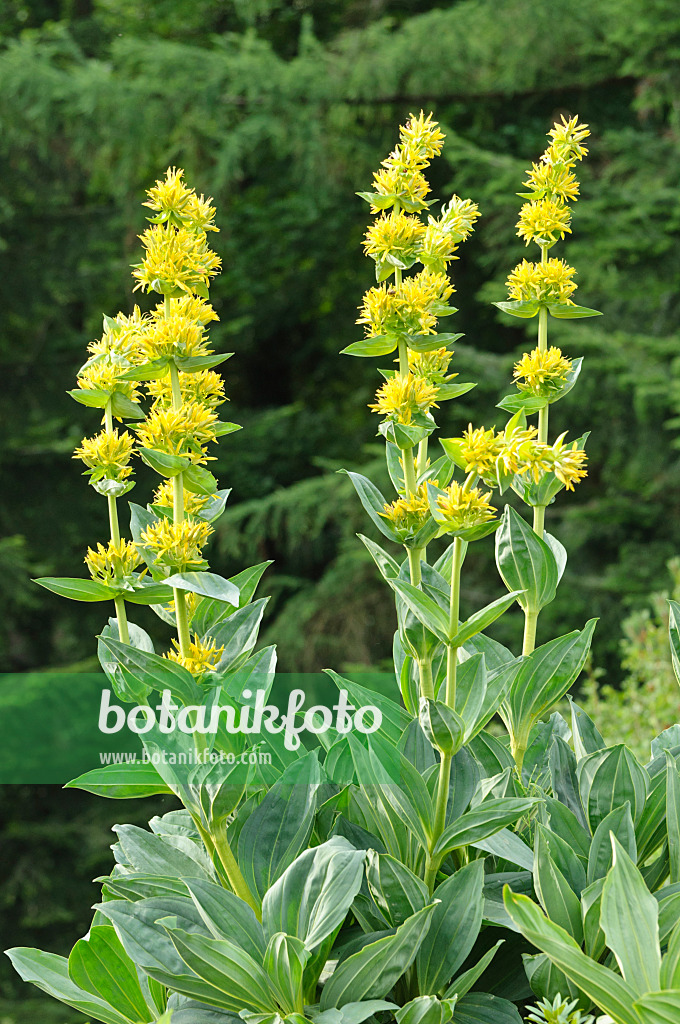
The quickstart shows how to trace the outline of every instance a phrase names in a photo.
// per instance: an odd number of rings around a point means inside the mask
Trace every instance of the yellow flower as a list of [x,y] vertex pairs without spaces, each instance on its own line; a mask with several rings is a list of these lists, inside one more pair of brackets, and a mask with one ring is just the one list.
[[494,518],[496,508],[490,505],[491,492],[483,493],[477,488],[466,489],[454,481],[446,490],[446,494],[437,496],[437,506],[450,527],[457,530],[466,529],[488,522]]
[[582,145],[584,139],[591,135],[587,124],[579,124],[577,115],[567,121],[562,115],[561,122],[556,122],[548,134],[552,141],[546,152],[544,159],[569,165],[583,158],[588,152],[587,146]]
[[410,533],[414,534],[431,519],[426,484],[421,484],[415,493],[399,498],[390,504],[384,504],[384,511],[379,514],[387,520],[398,531],[404,535]]
[[123,540],[117,545],[111,540],[106,548],[99,542],[96,551],[89,547],[84,560],[93,579],[108,585],[111,585],[125,577],[131,575],[134,569],[140,564],[141,560],[134,543]]
[[405,280],[395,294],[395,311],[398,319],[406,333],[417,333],[432,334],[437,323],[437,315],[453,292],[453,287],[446,275],[426,269]]
[[437,388],[429,383],[425,378],[409,374],[403,378],[397,375],[387,380],[378,390],[376,394],[376,403],[368,406],[371,410],[403,424],[409,424],[415,414],[425,413],[431,408],[436,406]]
[[142,314],[139,307],[135,305],[133,312],[129,317],[122,313],[118,313],[115,318],[106,318],[103,337],[89,344],[88,349],[92,356],[107,356],[115,360],[124,361],[131,365],[138,361],[139,338],[146,328],[149,321],[148,314]]
[[[397,200],[406,199],[425,207],[424,199],[430,190],[429,185],[421,171],[410,166],[402,161],[402,153],[397,150],[383,162],[382,168],[373,175],[375,193],[383,195],[397,196]],[[371,206],[371,212],[378,212],[378,207]]]
[[133,268],[133,276],[137,281],[134,291],[143,287],[147,292],[152,290],[165,294],[170,294],[178,290],[191,294],[201,287],[208,288],[211,278],[219,272],[221,260],[207,245],[206,237],[203,232],[196,232],[184,227],[176,228],[169,224],[155,224],[139,236],[146,251],[144,261]]
[[365,293],[362,306],[358,308],[362,315],[355,323],[366,325],[366,335],[371,336],[380,336],[395,328],[396,305],[394,288],[385,283],[380,286],[371,288]]
[[177,641],[173,639],[174,649],[163,656],[179,664],[190,671],[193,675],[200,676],[208,671],[214,670],[218,664],[224,650],[224,646],[217,648],[214,641],[208,644],[203,643],[196,635],[190,644],[188,657],[182,655]]
[[206,522],[188,518],[178,523],[172,523],[163,517],[140,533],[142,544],[156,554],[155,562],[181,571],[191,568],[199,568],[204,565],[201,551],[213,532],[212,527]]
[[134,440],[131,434],[125,431],[120,434],[116,429],[112,431],[104,430],[94,437],[83,439],[81,446],[76,449],[73,457],[80,459],[89,467],[89,473],[95,481],[105,478],[119,481],[123,481],[131,474],[132,469],[128,464],[133,453]]
[[553,464],[552,468],[556,476],[565,486],[567,490],[574,490],[574,485],[587,475],[587,471],[583,468],[587,458],[585,451],[579,448],[576,440],[569,445],[564,445],[564,433],[554,442],[551,449]]
[[513,374],[518,390],[530,392],[539,397],[546,397],[563,386],[572,365],[571,361],[563,356],[559,348],[553,346],[543,353],[537,347],[529,353],[524,353],[521,359],[515,364]]
[[440,155],[445,137],[439,128],[438,123],[432,120],[432,113],[429,113],[426,118],[422,109],[418,117],[410,113],[408,122],[400,128],[400,138],[404,151],[408,154],[410,162],[415,166],[425,166],[434,157]]
[[565,206],[549,197],[525,203],[520,210],[520,218],[517,224],[517,234],[524,239],[527,246],[531,240],[555,242],[558,236],[564,238],[565,233],[570,233],[570,210]]
[[540,192],[542,197],[555,198],[562,202],[575,201],[579,193],[579,184],[569,166],[550,162],[533,163],[531,170],[527,172],[528,180],[523,183],[526,187],[536,192]]
[[416,256],[425,233],[425,227],[418,217],[392,210],[389,214],[383,214],[371,224],[366,233],[364,243],[364,252],[376,260],[383,260],[388,256],[392,256],[403,262],[409,262]]
[[[172,477],[162,482],[156,490],[154,494],[153,504],[162,508],[173,510],[174,486]],[[189,515],[195,515],[200,514],[205,507],[211,500],[211,496],[199,495],[184,489],[184,506],[185,512]]]
[[135,428],[139,441],[144,448],[150,448],[163,451],[170,454],[187,456],[194,464],[204,463],[207,458],[201,446],[216,440],[214,426],[217,421],[217,415],[196,402],[186,402],[178,409],[158,407],[153,409],[145,421]]
[[446,374],[453,354],[452,350],[443,347],[427,352],[420,352],[409,350],[408,355],[409,369],[417,376],[423,377],[436,386],[440,386],[454,379],[458,374]]
[[522,301],[534,301],[573,304],[571,297],[577,286],[571,279],[576,273],[575,269],[562,260],[550,257],[545,263],[532,263],[524,259],[510,274],[506,282],[511,300]]
[[154,318],[147,329],[139,338],[140,349],[145,359],[149,361],[165,357],[192,357],[212,354],[213,350],[208,347],[208,339],[201,324],[180,314],[175,314],[165,318]]
[[488,430],[483,427],[474,429],[470,423],[462,438],[454,439],[458,444],[461,455],[465,462],[465,469],[467,473],[473,472],[478,476],[485,476],[492,472],[501,449],[502,443],[496,435],[492,427]]
[[216,210],[210,206],[211,199],[205,200],[203,196],[198,198],[194,190],[186,186],[183,180],[184,170],[172,167],[166,171],[166,180],[158,180],[152,188],[147,191],[148,200],[143,204],[157,212],[160,216],[152,219],[156,222],[169,220],[178,226],[188,226],[202,231],[211,230],[219,230],[212,224]]
[[518,426],[511,428],[506,426],[497,436],[499,447],[497,463],[499,468],[507,474],[522,474],[529,472],[537,481],[541,473],[546,471],[551,467],[548,458],[548,446],[536,440],[538,431],[535,426],[523,428]]
[[[224,383],[222,377],[214,371],[205,370],[194,373],[179,372],[179,379],[180,389],[183,401],[198,403],[212,409],[227,401],[224,392]],[[151,397],[155,399],[154,406],[169,406],[172,402],[172,387],[170,378],[168,376],[147,382],[146,387]]]

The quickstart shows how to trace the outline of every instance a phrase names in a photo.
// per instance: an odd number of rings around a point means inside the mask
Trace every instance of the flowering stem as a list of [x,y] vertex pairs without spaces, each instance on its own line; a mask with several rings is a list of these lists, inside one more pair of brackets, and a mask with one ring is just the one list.
[[251,893],[231,849],[226,832],[226,826],[209,833],[196,818],[194,818],[201,836],[209,851],[214,850],[218,857],[227,879],[234,893],[251,907],[259,920],[261,920],[261,910]]
[[[185,591],[174,588],[174,595],[175,613],[180,651],[181,655],[187,659],[190,655],[191,641]],[[184,507],[183,473],[179,473],[173,479],[173,520],[175,524],[182,522],[185,516]],[[172,405],[175,410],[180,408],[182,404],[182,396],[177,367],[171,361],[170,366],[170,372],[172,395]],[[169,308],[169,302],[166,295],[165,302],[165,312],[167,317]]]
[[[130,644],[129,631],[124,599],[120,596],[113,599],[117,618],[119,638],[122,643]],[[111,495],[107,496],[111,540],[116,546],[120,545],[121,539],[117,508],[117,499]],[[105,409],[105,427],[108,433],[113,433],[112,401],[109,397]]]
[[434,690],[434,685],[431,659],[427,658],[419,661],[420,683],[420,696],[433,700],[435,699]]
[[[430,850],[434,848],[445,826],[450,783],[452,755],[441,754],[432,838]],[[455,537],[451,573],[451,586],[449,624],[449,633],[453,635],[459,626],[460,579],[463,556],[463,545],[460,537]],[[457,662],[458,647],[453,645],[447,645],[447,663],[445,703],[455,711]],[[432,893],[441,858],[433,858],[431,852],[428,857],[425,878],[428,888]]]

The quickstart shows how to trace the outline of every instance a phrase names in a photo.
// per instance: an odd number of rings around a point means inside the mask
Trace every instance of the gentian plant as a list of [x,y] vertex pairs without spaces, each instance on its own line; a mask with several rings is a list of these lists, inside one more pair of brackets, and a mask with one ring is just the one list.
[[[548,319],[597,315],[573,302],[575,269],[548,253],[571,229],[570,205],[579,193],[573,168],[586,153],[587,128],[575,118],[554,125],[545,154],[529,170],[517,235],[540,248],[540,261],[520,263],[508,276],[509,301],[496,303],[504,313],[538,320],[538,344],[514,365],[515,391],[499,403],[502,426],[469,426],[434,450],[435,410],[474,387],[452,371],[457,334],[438,332],[439,319],[453,315],[450,265],[480,216],[475,202],[454,195],[436,211],[425,173],[445,139],[432,115],[412,116],[363,197],[374,215],[363,242],[377,277],[359,309],[366,336],[344,350],[353,357],[387,359],[374,402],[394,495],[388,499],[362,473],[348,473],[373,526],[391,548],[361,536],[396,603],[392,695],[328,671],[340,693],[334,725],[319,706],[302,716],[319,743],[289,743],[282,733],[253,728],[264,699],[278,692],[273,648],[255,649],[265,601],[253,599],[266,562],[226,579],[210,571],[203,552],[227,497],[207,467],[211,443],[237,427],[216,417],[225,394],[205,329],[217,317],[206,300],[219,261],[207,244],[216,211],[173,170],[148,193],[153,225],[141,236],[146,256],[133,270],[138,286],[162,298],[154,310],[109,318],[77,380],[76,400],[103,411],[103,430],[77,448],[94,488],[108,500],[111,539],[85,556],[91,579],[38,581],[55,592],[80,600],[112,602],[114,613],[98,638],[101,666],[117,699],[132,705],[147,756],[138,762],[95,769],[70,784],[112,798],[173,792],[183,806],[139,828],[122,824],[91,929],[67,959],[27,948],[8,951],[21,977],[105,1024],[306,1024],[518,1024],[524,1018],[536,1024],[661,1024],[680,1019],[680,725],[657,737],[644,767],[623,744],[608,747],[589,718],[572,702],[569,722],[555,710],[586,662],[595,621],[537,646],[539,612],[555,595],[568,556],[559,541],[545,530],[545,509],[586,475],[585,438],[549,440],[549,408],[576,384],[582,361],[548,345]],[[468,545],[490,543],[495,536],[499,598],[462,618],[461,578]],[[149,505],[131,504],[130,539],[122,539],[117,503],[132,487],[130,461],[136,453],[163,478]],[[148,604],[176,634],[163,655],[127,616],[133,604]],[[523,636],[513,652],[485,633],[516,602],[524,614]],[[680,680],[680,606],[672,604],[670,622],[674,666]],[[380,727],[353,730],[348,714],[369,705]],[[497,713],[508,735],[487,727]],[[530,510],[526,519],[506,498]]]

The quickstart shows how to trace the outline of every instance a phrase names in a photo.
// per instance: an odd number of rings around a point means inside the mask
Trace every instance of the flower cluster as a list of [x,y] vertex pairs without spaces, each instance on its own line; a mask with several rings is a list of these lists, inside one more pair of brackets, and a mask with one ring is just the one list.
[[430,519],[430,509],[426,484],[421,484],[415,492],[405,497],[400,497],[390,504],[386,503],[383,512],[378,513],[387,520],[402,537],[416,534]]
[[177,642],[173,640],[174,649],[163,655],[170,660],[175,662],[187,669],[194,675],[198,677],[216,668],[224,650],[224,645],[218,648],[214,642],[205,644],[196,635],[189,645],[189,654],[183,655]]
[[454,481],[446,489],[444,494],[437,497],[437,506],[442,518],[451,530],[462,530],[472,528],[493,520],[496,510],[490,503],[491,492],[484,493],[476,487],[468,488]]
[[513,270],[507,281],[511,300],[568,303],[576,287],[571,280],[575,270],[561,261],[549,260],[546,264],[545,252],[559,239],[571,232],[571,213],[567,204],[577,199],[579,190],[573,167],[588,152],[582,141],[590,135],[587,125],[581,125],[575,116],[568,121],[563,118],[549,132],[550,143],[537,164],[533,164],[524,183],[530,191],[522,195],[527,201],[522,206],[516,232],[528,244],[533,241],[541,247],[543,259],[540,265],[525,261]]
[[221,259],[208,247],[206,231],[218,231],[213,222],[215,210],[203,196],[199,197],[183,183],[183,169],[169,168],[165,181],[158,182],[147,193],[149,198],[146,203],[157,215],[151,218],[152,225],[140,236],[145,252],[144,260],[133,268],[133,276],[137,282],[135,289],[141,288],[172,297],[200,295],[205,298],[211,279],[220,271]]
[[144,422],[135,429],[142,446],[173,455],[187,456],[193,464],[203,464],[211,457],[206,454],[206,445],[216,440],[215,426],[217,422],[217,416],[212,410],[197,402],[185,402],[178,408],[155,407]]
[[529,353],[524,353],[521,359],[514,366],[513,375],[519,390],[531,393],[537,397],[548,397],[564,386],[572,366],[572,361],[563,356],[560,348],[552,346],[545,351],[535,348]]
[[[374,192],[359,194],[370,202],[372,212],[380,214],[367,230],[364,241],[364,252],[376,261],[377,282],[385,282],[394,276],[393,284],[375,287],[366,292],[357,322],[365,326],[368,337],[390,334],[406,337],[435,332],[438,317],[454,311],[446,304],[454,289],[447,276],[447,267],[461,241],[468,237],[479,215],[478,207],[469,200],[454,195],[448,204],[443,206],[439,217],[429,216],[425,224],[419,215],[432,203],[425,198],[430,188],[423,173],[432,158],[440,154],[444,138],[437,123],[422,112],[417,117],[413,115],[400,130],[400,143],[374,175]],[[409,269],[418,261],[424,269],[406,280],[402,280],[402,271]]]
[[132,574],[134,569],[142,562],[141,558],[134,543],[122,539],[118,544],[111,540],[106,548],[101,543],[97,543],[97,551],[89,547],[85,558],[85,562],[93,579],[106,584],[111,585]]
[[404,377],[397,375],[389,378],[377,391],[375,403],[368,406],[371,410],[401,424],[410,424],[416,415],[427,413],[432,407],[436,407],[437,388],[424,377],[416,376],[410,373]]
[[452,350],[443,347],[425,352],[409,351],[408,358],[409,368],[413,374],[425,379],[431,384],[439,388],[448,383],[458,376],[457,372],[449,375],[447,371],[453,354]]
[[179,572],[201,568],[206,564],[202,556],[202,549],[213,532],[212,528],[207,522],[189,518],[174,524],[164,517],[142,530],[141,537],[142,544],[155,554],[154,562],[155,566],[164,566]]
[[90,475],[92,483],[104,479],[123,482],[130,476],[132,469],[129,464],[134,448],[134,440],[131,434],[125,430],[120,435],[117,429],[103,431],[91,438],[85,438],[76,449],[73,457],[82,460],[88,468],[85,474]]

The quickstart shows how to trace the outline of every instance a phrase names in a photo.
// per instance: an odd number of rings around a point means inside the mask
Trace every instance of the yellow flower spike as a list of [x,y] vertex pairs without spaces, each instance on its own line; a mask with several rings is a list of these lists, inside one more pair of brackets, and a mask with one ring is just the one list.
[[212,354],[213,350],[208,347],[208,338],[201,324],[186,316],[175,314],[165,318],[154,318],[144,333],[140,334],[139,341],[140,350],[145,359],[149,361],[169,356],[192,357]]
[[133,276],[137,282],[133,291],[143,287],[147,292],[152,290],[165,294],[171,294],[179,290],[191,295],[199,289],[208,287],[211,279],[220,271],[221,260],[207,245],[205,234],[184,227],[176,228],[170,224],[155,224],[139,236],[146,251],[144,262],[133,267]]
[[443,347],[427,352],[420,352],[409,350],[408,355],[409,369],[417,376],[423,377],[430,383],[436,386],[440,386],[453,380],[458,374],[446,374],[453,354],[452,350]]
[[[212,410],[227,400],[224,391],[224,382],[221,376],[214,371],[206,370],[193,373],[179,372],[180,390],[184,401],[201,404]],[[149,394],[154,400],[154,408],[172,405],[172,389],[170,377],[167,376],[146,382],[146,387]]]
[[572,296],[577,286],[571,279],[576,273],[575,269],[559,258],[550,258],[544,263],[531,263],[525,259],[512,270],[506,282],[511,300],[522,301],[537,301],[549,303],[573,304]]
[[502,440],[495,432],[493,428],[485,429],[484,427],[474,428],[469,424],[467,429],[463,434],[462,438],[454,439],[458,444],[461,456],[464,460],[466,473],[474,472],[478,476],[485,476],[492,472],[502,447]]
[[408,122],[400,128],[400,138],[403,148],[409,155],[415,166],[425,166],[432,158],[440,155],[445,136],[440,130],[438,123],[432,120],[432,112],[426,116],[422,110],[418,116],[410,114]]
[[199,568],[205,564],[201,552],[213,532],[212,527],[206,522],[188,518],[178,523],[172,523],[164,517],[141,532],[142,544],[156,554],[155,562],[180,571]]
[[457,482],[453,482],[446,490],[446,494],[437,496],[437,506],[442,516],[453,529],[465,529],[480,525],[493,519],[497,509],[490,504],[491,492],[484,493],[478,488],[466,489]]
[[383,260],[389,255],[403,262],[409,262],[417,256],[426,229],[418,217],[402,212],[393,211],[388,214],[381,215],[370,225],[365,235],[364,252],[375,260]]
[[111,585],[125,577],[131,575],[133,571],[142,561],[134,543],[122,540],[118,545],[111,540],[106,548],[99,542],[96,551],[89,547],[84,560],[93,579],[108,585]]
[[376,394],[376,403],[368,405],[371,410],[403,424],[410,424],[414,415],[418,413],[426,413],[431,408],[436,407],[437,389],[424,378],[410,374],[405,377],[395,376],[386,381],[378,390]]
[[574,490],[574,485],[587,475],[584,465],[587,460],[587,456],[584,450],[578,448],[576,440],[569,445],[564,444],[564,432],[553,444],[550,449],[553,463],[552,468],[556,476],[565,486],[567,490]]
[[421,484],[414,493],[410,494],[406,497],[400,497],[390,504],[385,504],[383,512],[378,514],[385,518],[398,531],[404,534],[410,533],[414,534],[430,520],[430,510],[426,484]]
[[200,676],[208,671],[214,670],[218,663],[224,650],[224,645],[218,648],[214,641],[208,644],[203,643],[196,635],[189,645],[189,653],[186,657],[181,654],[177,641],[173,640],[175,650],[165,653],[164,657],[179,664],[196,676]]
[[566,233],[571,233],[570,223],[571,215],[567,207],[553,199],[544,198],[525,203],[520,210],[520,218],[517,224],[517,235],[524,239],[527,246],[530,241],[546,241],[552,243],[556,242],[558,236],[563,239]]
[[395,292],[395,310],[397,318],[407,333],[434,334],[437,321],[437,307],[443,306],[454,291],[453,286],[446,275],[425,269],[414,276],[407,278]]
[[[171,478],[162,482],[154,493],[153,504],[162,508],[173,510],[174,488],[173,479]],[[212,500],[211,496],[200,495],[189,491],[184,491],[184,505],[185,513],[192,515],[200,514],[206,506]]]
[[217,421],[217,415],[197,402],[186,402],[178,409],[158,407],[153,409],[145,421],[135,428],[139,441],[143,447],[164,451],[170,454],[187,456],[194,464],[203,464],[208,458],[202,450],[194,451],[194,445],[202,446],[216,440],[214,425]]
[[560,348],[552,346],[543,352],[536,348],[529,353],[524,353],[521,359],[514,366],[513,375],[517,386],[519,390],[532,393],[538,397],[547,397],[552,393],[562,387],[572,366],[571,360],[563,356]]
[[75,451],[73,457],[82,460],[88,467],[94,480],[105,478],[119,481],[123,481],[131,474],[132,469],[128,464],[132,456],[134,448],[134,440],[131,434],[125,430],[119,434],[117,428],[111,431],[105,430],[91,438],[85,438]]
[[562,202],[575,201],[579,193],[579,183],[568,165],[556,164],[549,162],[543,162],[538,164],[533,164],[531,170],[527,172],[528,178],[523,184],[534,192],[540,192],[542,197],[555,198]]

